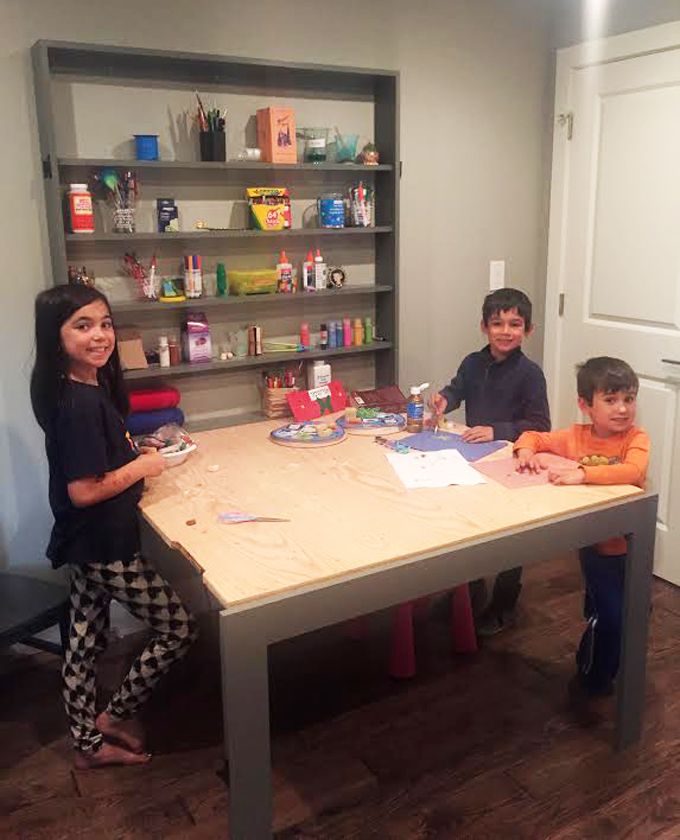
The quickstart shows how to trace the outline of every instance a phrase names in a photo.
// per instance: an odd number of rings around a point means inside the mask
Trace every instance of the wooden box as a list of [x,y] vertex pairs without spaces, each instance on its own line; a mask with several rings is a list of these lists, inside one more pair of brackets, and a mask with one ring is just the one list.
[[256,114],[257,126],[257,144],[261,151],[261,157],[262,161],[274,163],[297,163],[296,131],[294,111],[290,108],[266,108],[257,110]]
[[293,416],[290,406],[287,399],[288,395],[295,392],[297,388],[272,388],[264,386],[263,391],[263,399],[262,403],[265,416],[270,419],[288,418]]

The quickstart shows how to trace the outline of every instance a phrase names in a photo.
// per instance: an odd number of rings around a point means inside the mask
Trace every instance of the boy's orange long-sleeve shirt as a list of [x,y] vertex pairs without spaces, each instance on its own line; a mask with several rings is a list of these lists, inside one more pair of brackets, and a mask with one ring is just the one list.
[[[629,484],[643,487],[649,462],[650,441],[646,431],[634,426],[624,434],[603,438],[595,436],[591,424],[575,424],[569,428],[551,432],[524,432],[514,444],[514,451],[524,448],[529,449],[535,453],[550,452],[578,462],[585,473],[585,483],[602,485]],[[605,555],[623,554],[627,551],[624,537],[616,537],[597,545],[598,553]]]

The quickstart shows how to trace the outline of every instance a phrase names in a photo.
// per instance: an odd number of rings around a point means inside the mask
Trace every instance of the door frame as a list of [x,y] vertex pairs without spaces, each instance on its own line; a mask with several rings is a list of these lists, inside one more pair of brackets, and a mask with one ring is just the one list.
[[[573,113],[572,90],[572,72],[588,66],[608,63],[680,48],[680,21],[678,21],[584,43],[558,50],[556,60],[555,92],[553,122],[552,168],[549,215],[548,248],[544,327],[543,364],[548,386],[549,403],[553,406],[558,406],[559,368],[562,342],[563,320],[560,314],[560,296],[565,290],[564,276],[565,238],[567,216],[570,143],[567,137],[567,125],[560,124],[560,115]],[[574,115],[573,131],[578,132],[578,115]],[[554,322],[547,326],[554,314]]]

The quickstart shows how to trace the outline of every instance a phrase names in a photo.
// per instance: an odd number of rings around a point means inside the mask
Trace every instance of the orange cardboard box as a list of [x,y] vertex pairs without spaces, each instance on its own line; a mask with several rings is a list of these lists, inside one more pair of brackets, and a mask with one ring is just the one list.
[[297,163],[295,115],[292,108],[267,108],[257,110],[256,114],[257,126],[257,142],[261,152],[261,157],[263,161],[274,163]]

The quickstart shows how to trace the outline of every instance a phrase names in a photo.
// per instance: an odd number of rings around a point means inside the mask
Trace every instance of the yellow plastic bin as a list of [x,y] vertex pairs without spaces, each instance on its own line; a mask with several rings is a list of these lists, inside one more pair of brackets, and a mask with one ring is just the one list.
[[233,270],[227,272],[229,293],[237,295],[242,295],[275,293],[277,290],[277,274],[276,269],[256,269],[252,270]]

